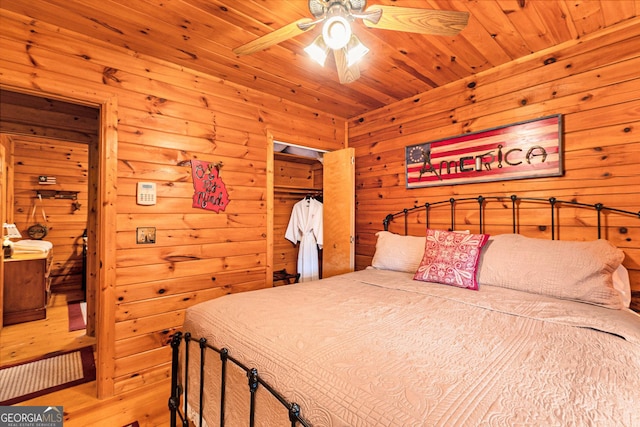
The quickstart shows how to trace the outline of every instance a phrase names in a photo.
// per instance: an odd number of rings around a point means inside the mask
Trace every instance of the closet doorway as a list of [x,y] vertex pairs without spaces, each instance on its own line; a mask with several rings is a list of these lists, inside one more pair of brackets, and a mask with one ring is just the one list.
[[299,245],[295,246],[284,237],[294,205],[307,197],[320,199],[323,204],[323,249],[319,252],[320,276],[322,278],[354,270],[355,261],[354,249],[355,199],[355,179],[354,150],[349,148],[330,152],[278,141],[269,140],[268,180],[270,191],[268,224],[273,233],[268,233],[268,258],[271,262],[267,272],[267,283],[274,276],[274,286],[291,282],[287,280],[278,280],[282,271],[295,275],[297,271],[297,260]]

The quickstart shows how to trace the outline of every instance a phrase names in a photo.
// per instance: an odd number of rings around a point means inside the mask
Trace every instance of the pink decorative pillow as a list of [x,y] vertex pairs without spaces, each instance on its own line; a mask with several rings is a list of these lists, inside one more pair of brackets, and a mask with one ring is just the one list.
[[478,289],[477,274],[479,259],[482,247],[487,243],[490,235],[482,234],[465,234],[439,230],[427,229],[425,251],[420,265],[414,276],[415,280],[439,283],[476,290]]

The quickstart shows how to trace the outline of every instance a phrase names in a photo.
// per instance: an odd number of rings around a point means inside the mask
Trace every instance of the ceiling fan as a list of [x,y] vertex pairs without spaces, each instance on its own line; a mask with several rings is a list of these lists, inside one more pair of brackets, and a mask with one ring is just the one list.
[[369,50],[360,41],[351,29],[351,22],[361,18],[366,27],[398,31],[447,36],[454,36],[466,26],[469,16],[469,12],[435,10],[416,8],[380,5],[373,5],[365,9],[367,0],[309,0],[308,5],[312,18],[302,18],[234,49],[234,53],[241,56],[251,54],[299,35],[322,23],[322,33],[304,50],[315,60],[323,66],[330,49],[333,53],[340,83],[349,83],[359,78],[360,74],[357,63]]

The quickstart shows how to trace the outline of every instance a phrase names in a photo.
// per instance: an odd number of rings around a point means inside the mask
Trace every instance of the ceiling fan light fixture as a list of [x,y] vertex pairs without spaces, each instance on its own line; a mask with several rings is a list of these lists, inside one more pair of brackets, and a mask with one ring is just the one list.
[[346,54],[347,58],[347,64],[349,68],[361,60],[370,50],[358,39],[356,35],[352,35],[352,36],[347,46],[347,50]]
[[322,66],[324,66],[326,59],[328,55],[329,49],[324,40],[322,35],[318,35],[315,39],[310,45],[304,48],[305,51],[311,58]]
[[[367,0],[307,0],[310,13],[314,18],[302,18],[261,36],[234,49],[233,53],[239,56],[251,54],[288,40],[312,29],[317,25],[322,25],[321,35],[316,37],[314,41],[303,50],[323,67],[331,50],[334,57],[340,83],[346,84],[357,80],[361,75],[357,64],[369,51],[352,32],[351,23],[359,19],[367,28],[398,31],[410,33],[455,36],[468,24],[469,12],[450,10],[433,10],[420,7],[410,7],[390,5],[376,5],[366,8]],[[396,0],[387,0],[391,3]]]
[[351,38],[352,32],[350,24],[345,17],[339,15],[333,16],[327,19],[323,25],[322,34],[324,41],[329,48],[336,50],[344,48],[348,43]]

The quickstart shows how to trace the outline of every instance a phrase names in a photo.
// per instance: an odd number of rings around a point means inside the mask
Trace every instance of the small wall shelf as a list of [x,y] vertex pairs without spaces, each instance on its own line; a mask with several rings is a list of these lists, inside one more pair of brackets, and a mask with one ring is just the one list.
[[62,199],[77,200],[79,191],[70,191],[48,190],[36,190],[36,198],[49,199]]

